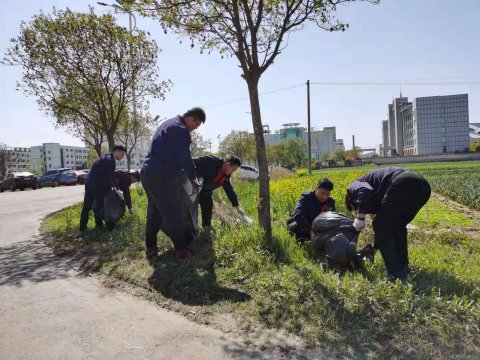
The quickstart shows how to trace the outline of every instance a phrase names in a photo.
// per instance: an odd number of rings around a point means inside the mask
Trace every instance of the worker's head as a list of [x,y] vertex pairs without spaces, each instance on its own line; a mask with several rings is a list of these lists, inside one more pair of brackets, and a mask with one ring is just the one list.
[[206,117],[205,113],[203,109],[199,107],[194,107],[186,112],[183,116],[185,123],[185,125],[190,132],[196,130],[201,124],[205,123]]
[[319,180],[315,189],[315,193],[316,197],[320,202],[324,202],[329,199],[334,186],[331,180],[327,178],[323,178]]
[[238,157],[234,156],[231,156],[224,160],[224,161],[222,165],[222,169],[221,170],[224,175],[229,176],[238,169],[241,165],[241,161]]
[[132,183],[136,183],[140,181],[140,173],[138,171],[134,171],[130,173],[130,175]]
[[126,154],[127,151],[125,147],[121,145],[115,145],[112,150],[113,155],[115,159],[116,160],[118,161],[123,159],[123,158]]

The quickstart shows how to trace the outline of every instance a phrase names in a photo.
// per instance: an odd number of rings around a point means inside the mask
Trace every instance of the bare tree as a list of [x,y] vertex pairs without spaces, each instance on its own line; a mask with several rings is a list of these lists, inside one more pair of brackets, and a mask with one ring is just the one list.
[[[281,1],[263,0],[233,0],[229,1],[211,0],[137,0],[136,5],[142,14],[159,19],[163,29],[171,28],[175,33],[191,38],[193,47],[196,41],[202,51],[218,50],[222,56],[236,56],[248,88],[252,120],[256,143],[256,153],[260,174],[259,196],[260,200],[258,209],[259,221],[265,231],[267,239],[271,239],[271,223],[268,167],[261,115],[258,87],[261,76],[273,63],[286,46],[285,40],[289,33],[301,29],[307,23],[312,23],[327,31],[345,31],[349,25],[340,22],[335,19],[338,4],[354,2],[356,0],[322,0],[318,1],[298,0]],[[379,0],[364,0],[376,4]]]

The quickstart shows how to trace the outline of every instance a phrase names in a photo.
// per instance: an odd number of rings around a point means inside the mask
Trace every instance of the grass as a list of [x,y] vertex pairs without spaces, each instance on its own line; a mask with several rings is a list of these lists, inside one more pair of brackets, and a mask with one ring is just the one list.
[[[168,303],[184,313],[193,308],[196,313],[215,314],[229,312],[273,328],[283,328],[301,337],[312,346],[320,342],[328,342],[349,358],[474,359],[480,357],[480,239],[460,229],[465,226],[478,226],[477,222],[433,199],[414,221],[419,227],[410,234],[409,244],[412,279],[409,286],[385,281],[384,261],[378,257],[374,264],[367,264],[365,273],[344,274],[323,271],[319,265],[321,260],[309,246],[301,246],[287,233],[284,226],[286,218],[300,192],[310,188],[320,174],[316,173],[314,178],[289,176],[271,182],[274,239],[270,247],[266,244],[259,226],[241,226],[215,216],[215,229],[211,236],[202,236],[198,245],[197,254],[191,263],[178,265],[174,262],[170,241],[159,235],[159,246],[164,250],[157,262],[149,263],[143,257],[146,198],[141,186],[134,191],[133,200],[137,216],[123,218],[120,228],[110,233],[92,230],[82,237],[78,232],[79,204],[48,217],[42,230],[57,253],[79,256],[87,269],[101,272],[149,290],[155,300],[163,304]],[[235,188],[243,207],[253,218],[258,201],[257,183],[235,181]],[[349,169],[342,171],[322,171],[321,176],[330,176],[335,183],[334,197],[342,200],[346,184],[366,169]],[[215,195],[222,211],[227,212],[224,194],[219,190]],[[372,239],[371,230],[362,235],[361,243]],[[344,205],[339,200],[338,207],[342,210]]]

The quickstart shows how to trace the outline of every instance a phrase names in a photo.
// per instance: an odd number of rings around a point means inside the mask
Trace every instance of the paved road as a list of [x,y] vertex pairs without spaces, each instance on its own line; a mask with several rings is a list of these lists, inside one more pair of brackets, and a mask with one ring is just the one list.
[[210,359],[244,359],[248,358],[263,359],[266,355],[218,331],[191,322],[179,315],[159,308],[147,301],[102,287],[94,278],[84,276],[69,266],[67,260],[54,256],[38,237],[38,228],[42,219],[48,214],[82,199],[83,186],[48,188],[32,191],[0,193],[0,359]]

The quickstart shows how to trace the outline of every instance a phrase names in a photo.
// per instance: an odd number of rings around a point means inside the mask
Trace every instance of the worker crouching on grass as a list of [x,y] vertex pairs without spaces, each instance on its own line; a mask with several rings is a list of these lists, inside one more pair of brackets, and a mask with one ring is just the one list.
[[[104,202],[104,197],[110,189],[118,185],[116,180],[115,173],[116,161],[122,160],[126,153],[126,147],[119,145],[113,147],[112,152],[103,155],[95,161],[87,177],[85,184],[85,192],[83,206],[80,221],[80,231],[86,230],[90,211],[92,209],[94,202],[96,203],[95,220],[96,227],[99,228],[103,227],[103,222],[102,218],[99,214],[103,212]],[[114,228],[115,224],[110,222],[106,222],[106,226],[110,230]]]
[[146,254],[149,259],[158,254],[157,235],[160,229],[172,240],[175,248],[177,261],[182,261],[190,257],[191,232],[187,229],[189,212],[184,205],[185,193],[183,185],[186,175],[196,188],[201,187],[192,159],[190,149],[191,140],[190,133],[199,127],[206,119],[205,112],[200,108],[193,108],[181,116],[177,116],[161,124],[154,134],[148,154],[141,170],[141,182],[146,192],[148,201],[146,225]]
[[211,224],[213,208],[213,199],[212,194],[214,190],[222,186],[233,207],[237,210],[242,219],[245,215],[243,209],[239,207],[238,199],[230,180],[231,175],[241,166],[241,162],[238,157],[232,156],[224,159],[212,155],[200,157],[193,160],[196,168],[198,177],[203,179],[202,188],[199,197],[199,203],[202,215],[202,226],[205,232],[211,230]]
[[418,212],[429,200],[431,193],[430,185],[420,174],[400,168],[392,167],[379,169],[360,177],[349,186],[346,196],[346,206],[351,211],[356,210],[356,218],[353,225],[357,231],[362,231],[366,226],[365,218],[367,214],[376,214],[373,224],[373,228],[375,235],[374,248],[379,250],[385,262],[389,280],[393,281],[399,279],[405,282],[409,273],[408,263],[407,226],[415,217]]
[[306,191],[300,196],[290,217],[287,221],[287,227],[290,234],[295,236],[296,239],[301,242],[310,239],[310,233],[313,220],[321,213],[331,211],[335,211],[335,201],[330,196],[334,186],[331,180],[326,178],[324,178],[319,180],[315,189],[310,191]]

